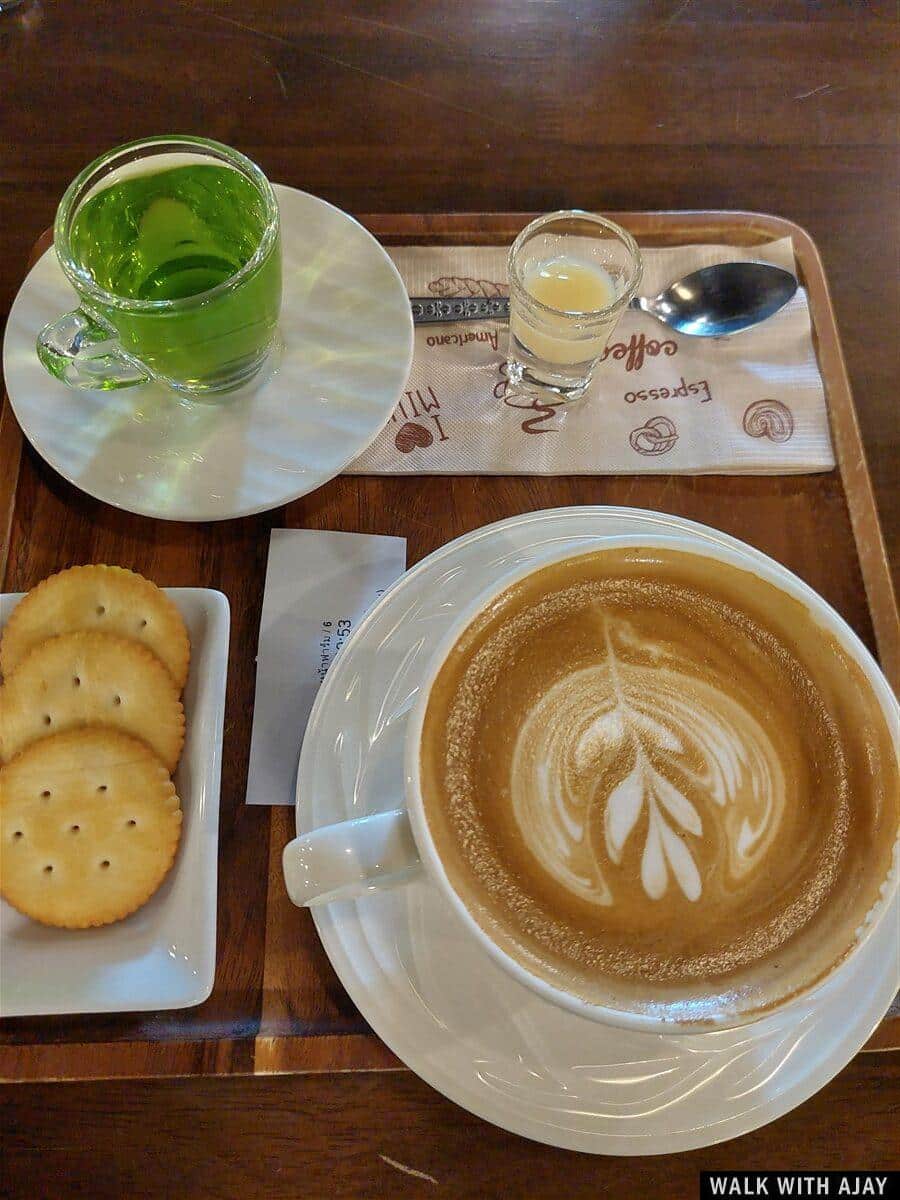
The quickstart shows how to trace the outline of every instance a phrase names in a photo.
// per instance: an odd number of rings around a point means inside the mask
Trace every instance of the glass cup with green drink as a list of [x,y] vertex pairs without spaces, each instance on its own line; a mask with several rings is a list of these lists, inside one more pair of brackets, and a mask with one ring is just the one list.
[[143,139],[110,151],[86,167],[69,186],[59,206],[54,227],[54,244],[61,267],[78,295],[79,307],[46,326],[37,339],[37,353],[46,370],[72,387],[114,389],[154,380],[184,395],[198,397],[230,391],[249,381],[265,362],[274,341],[281,300],[281,249],[278,205],[271,185],[258,167],[236,150],[203,138],[172,136]]

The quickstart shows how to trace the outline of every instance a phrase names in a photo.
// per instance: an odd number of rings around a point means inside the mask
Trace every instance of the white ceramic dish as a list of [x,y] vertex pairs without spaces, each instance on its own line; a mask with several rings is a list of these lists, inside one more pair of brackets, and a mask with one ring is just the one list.
[[[327,953],[352,998],[375,1031],[406,1064],[456,1103],[504,1128],[559,1147],[598,1153],[633,1155],[672,1152],[705,1146],[750,1131],[782,1115],[817,1091],[854,1056],[889,1006],[900,980],[900,955],[895,926],[887,919],[857,954],[852,972],[828,981],[817,994],[749,1027],[676,1037],[614,1028],[558,1009],[501,970],[465,929],[434,884],[423,878],[389,891],[316,907],[311,910]],[[639,533],[687,535],[761,559],[758,552],[717,531],[677,518],[636,510],[595,507],[526,514],[465,535],[418,564],[387,592],[331,667],[312,711],[300,759],[297,788],[298,832],[396,806],[403,790],[403,748],[406,723],[435,647],[463,609],[501,573],[565,545],[582,546],[602,536]]]
[[9,315],[4,344],[3,369],[10,402],[26,437],[54,470],[83,491],[114,506],[154,518],[203,522],[238,517],[287,504],[335,477],[372,442],[389,418],[406,382],[412,355],[413,327],[408,295],[394,264],[375,238],[351,217],[322,200],[292,188],[275,185],[281,213],[284,277],[280,345],[258,379],[239,392],[209,401],[187,401],[152,383],[110,392],[74,390],[49,375],[37,359],[34,340],[43,326],[76,303],[51,247],[25,278]]
[[[174,778],[184,813],[182,838],[174,866],[158,891],[140,910],[124,920],[98,929],[71,931],[45,927],[21,915],[0,899],[0,1017],[177,1009],[199,1004],[211,994],[215,974],[219,792],[230,617],[227,598],[217,591],[195,588],[165,589],[184,617],[192,644],[191,666],[184,696],[186,735],[184,750]],[[5,623],[21,595],[8,593],[0,597],[0,626]]]

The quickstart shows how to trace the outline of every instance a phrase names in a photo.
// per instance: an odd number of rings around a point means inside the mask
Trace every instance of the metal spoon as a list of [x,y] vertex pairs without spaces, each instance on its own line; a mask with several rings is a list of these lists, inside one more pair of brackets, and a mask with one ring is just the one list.
[[[630,306],[648,313],[683,334],[711,337],[733,334],[756,325],[779,311],[793,296],[798,286],[796,278],[789,272],[768,264],[739,262],[715,265],[701,269],[672,284],[655,298],[634,297]],[[508,297],[458,297],[442,298],[432,296],[410,298],[415,324],[435,324],[488,319],[501,320],[509,317],[509,301]]]
[[798,284],[793,274],[775,266],[762,263],[737,262],[713,265],[694,272],[669,286],[655,298],[635,297],[629,306],[645,312],[683,334],[707,337],[729,335],[753,327],[778,312],[795,294]]

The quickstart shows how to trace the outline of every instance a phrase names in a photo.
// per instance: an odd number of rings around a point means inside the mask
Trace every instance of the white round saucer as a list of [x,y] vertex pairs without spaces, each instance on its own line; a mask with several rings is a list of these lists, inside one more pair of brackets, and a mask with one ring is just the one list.
[[[404,887],[311,909],[326,952],[353,1001],[381,1039],[417,1074],[456,1103],[503,1128],[558,1147],[597,1153],[631,1155],[666,1153],[701,1147],[750,1131],[781,1116],[816,1092],[856,1054],[886,1010],[897,989],[900,953],[890,920],[858,951],[852,976],[828,982],[813,1000],[745,1028],[680,1037],[628,1032],[559,1010],[503,973],[464,929],[435,886],[422,876]],[[712,529],[676,518],[632,509],[585,506],[527,514],[477,530],[437,550],[402,577],[371,611],[330,668],[311,715],[300,758],[297,787],[297,828],[301,832],[347,818],[397,807],[403,798],[403,730],[429,655],[459,612],[504,571],[560,544],[584,544],[604,535],[675,531],[743,550],[751,559],[760,553]]]
[[389,418],[407,380],[412,355],[413,327],[408,295],[395,266],[375,238],[352,218],[326,202],[290,187],[275,185],[281,213],[284,279],[279,343],[258,379],[237,393],[202,401],[188,401],[153,383],[109,392],[73,390],[47,373],[38,360],[34,342],[42,326],[78,304],[51,247],[28,274],[13,304],[5,334],[3,368],[9,398],[22,430],[37,451],[64,478],[92,496],[122,509],[155,518],[194,521],[234,518],[284,505],[335,477],[372,442]]

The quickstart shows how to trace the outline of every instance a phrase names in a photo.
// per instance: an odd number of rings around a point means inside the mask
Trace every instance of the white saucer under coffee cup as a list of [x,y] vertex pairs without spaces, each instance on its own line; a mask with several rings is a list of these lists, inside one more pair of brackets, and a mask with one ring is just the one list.
[[[785,1004],[760,1002],[753,1010],[713,1012],[699,1027],[695,1016],[670,1005],[657,1013],[604,1003],[590,1002],[533,974],[501,948],[485,931],[461,899],[448,877],[426,820],[420,780],[420,739],[432,686],[452,648],[472,620],[509,587],[554,563],[607,549],[639,548],[680,550],[749,571],[800,602],[861,669],[881,709],[900,755],[900,706],[869,651],[847,624],[821,597],[784,567],[770,559],[752,559],[726,546],[700,545],[694,539],[676,536],[632,536],[600,537],[592,546],[557,550],[502,576],[463,612],[433,654],[410,715],[405,736],[406,806],[326,826],[296,837],[284,849],[283,866],[288,893],[295,904],[306,906],[342,900],[401,884],[425,870],[465,927],[502,969],[549,1001],[579,1015],[614,1025],[648,1032],[689,1033],[746,1024]],[[800,970],[794,982],[778,977],[778,995],[785,994],[791,1004],[807,997],[840,972],[845,972],[859,949],[885,920],[900,921],[898,897],[900,842],[894,845],[893,865],[877,900],[858,929],[854,945],[826,975],[805,983]]]

